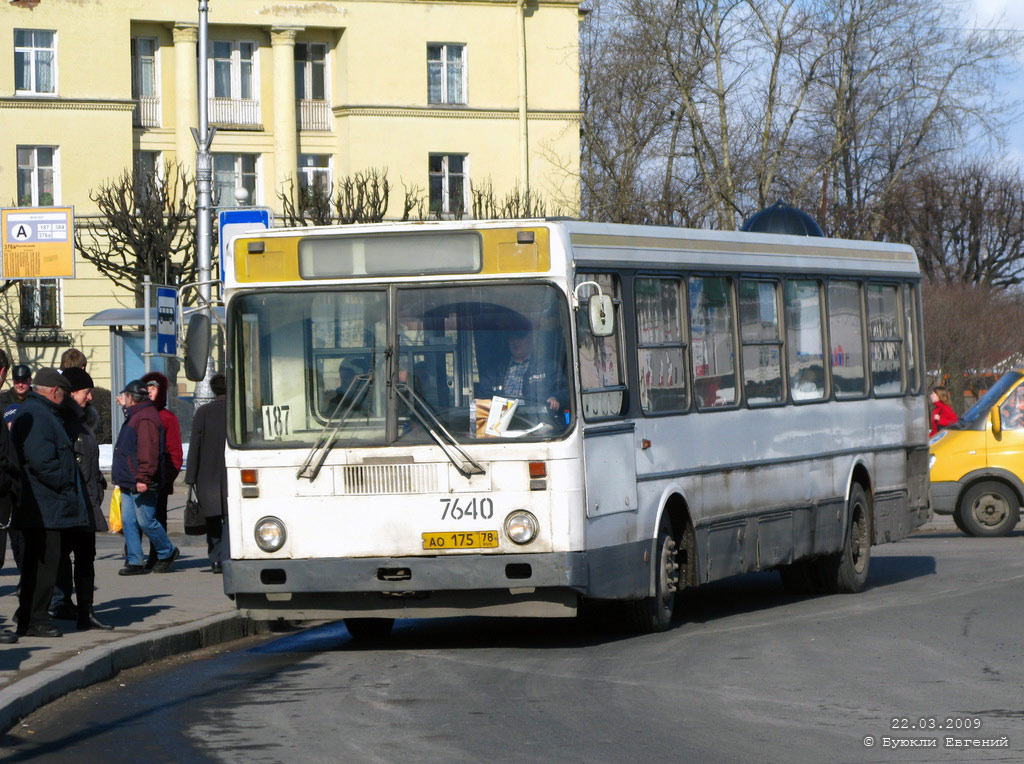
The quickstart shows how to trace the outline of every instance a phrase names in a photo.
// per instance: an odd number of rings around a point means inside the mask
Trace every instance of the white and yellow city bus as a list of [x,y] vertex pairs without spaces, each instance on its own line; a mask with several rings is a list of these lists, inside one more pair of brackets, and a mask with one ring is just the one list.
[[223,584],[240,609],[259,619],[345,619],[353,636],[384,635],[396,618],[465,615],[568,616],[588,601],[617,601],[628,622],[644,632],[668,627],[678,590],[747,571],[778,569],[786,586],[798,591],[859,591],[867,581],[871,545],[902,539],[927,518],[928,460],[917,261],[910,247],[821,238],[536,220],[505,220],[283,229],[235,239],[225,266],[229,399],[227,466],[230,548]]

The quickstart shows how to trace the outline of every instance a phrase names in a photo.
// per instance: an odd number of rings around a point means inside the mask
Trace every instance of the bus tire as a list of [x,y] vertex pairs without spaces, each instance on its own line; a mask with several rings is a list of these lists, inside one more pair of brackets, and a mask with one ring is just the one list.
[[677,595],[680,588],[680,575],[679,544],[673,530],[671,521],[667,514],[663,514],[658,529],[655,559],[655,595],[627,603],[627,620],[632,632],[639,633],[652,633],[666,631],[671,624]]
[[1008,535],[1019,521],[1020,505],[1015,492],[1006,485],[997,481],[984,481],[974,485],[964,493],[958,508],[965,530],[969,535],[983,537],[995,537]]
[[872,515],[870,502],[862,486],[856,483],[852,486],[849,501],[849,521],[842,550],[838,553],[821,558],[816,562],[819,590],[822,594],[842,593],[857,593],[865,588],[870,566],[871,524]]
[[384,639],[391,633],[394,623],[394,618],[346,618],[344,623],[353,641],[362,642],[378,641]]

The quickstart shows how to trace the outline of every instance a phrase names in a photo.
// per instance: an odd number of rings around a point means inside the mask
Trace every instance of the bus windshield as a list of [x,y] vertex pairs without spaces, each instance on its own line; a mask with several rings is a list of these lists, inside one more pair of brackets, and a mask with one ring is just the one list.
[[985,417],[993,405],[1021,378],[1021,373],[1014,371],[1010,371],[1003,375],[977,402],[974,406],[961,416],[958,422],[953,425],[954,428],[964,428]]
[[380,288],[248,293],[233,299],[229,312],[235,392],[229,429],[234,445],[241,447],[298,447],[314,444],[325,430],[336,428],[338,448],[432,442],[441,427],[461,442],[500,439],[547,439],[560,437],[572,423],[567,304],[563,295],[550,284],[505,285]]

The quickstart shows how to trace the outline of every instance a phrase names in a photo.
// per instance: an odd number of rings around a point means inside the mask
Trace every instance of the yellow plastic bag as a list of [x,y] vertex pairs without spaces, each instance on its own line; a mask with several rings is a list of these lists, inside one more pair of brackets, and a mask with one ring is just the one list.
[[108,523],[110,533],[121,533],[123,529],[123,525],[121,515],[121,488],[115,487],[111,496]]

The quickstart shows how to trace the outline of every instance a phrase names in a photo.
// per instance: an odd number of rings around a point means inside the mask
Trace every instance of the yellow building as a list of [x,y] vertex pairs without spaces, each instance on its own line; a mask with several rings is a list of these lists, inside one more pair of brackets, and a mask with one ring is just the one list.
[[[499,196],[524,187],[564,212],[578,209],[579,126],[578,1],[574,0],[303,0],[210,0],[208,82],[210,123],[218,129],[213,143],[215,204],[236,205],[236,189],[245,188],[249,203],[279,209],[278,194],[290,184],[329,181],[370,168],[386,169],[393,188],[389,216],[400,216],[405,189],[419,191],[425,207],[445,215],[470,206],[471,189],[490,185]],[[77,217],[96,213],[89,191],[133,166],[156,167],[175,160],[194,168],[196,147],[190,129],[198,125],[197,1],[186,0],[4,0],[0,14],[0,206],[73,205]],[[106,307],[135,307],[132,293],[117,287],[79,256],[74,280],[14,282],[0,297],[0,343],[15,360],[37,367],[55,363],[70,344],[85,351],[96,384],[107,386],[111,377],[107,328],[82,326],[85,319]]]

